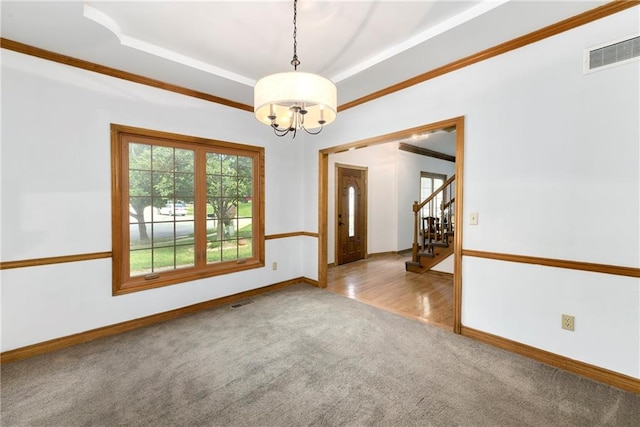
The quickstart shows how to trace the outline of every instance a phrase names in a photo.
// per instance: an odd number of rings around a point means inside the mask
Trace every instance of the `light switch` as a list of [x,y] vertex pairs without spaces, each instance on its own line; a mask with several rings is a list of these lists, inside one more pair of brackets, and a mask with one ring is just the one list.
[[478,213],[476,212],[472,212],[470,215],[470,225],[478,225]]

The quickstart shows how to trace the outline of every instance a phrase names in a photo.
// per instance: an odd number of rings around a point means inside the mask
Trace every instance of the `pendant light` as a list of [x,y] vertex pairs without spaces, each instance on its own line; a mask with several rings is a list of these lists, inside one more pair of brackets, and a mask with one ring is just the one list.
[[310,134],[319,134],[324,126],[334,121],[337,114],[337,92],[335,84],[328,79],[315,74],[296,71],[300,63],[297,54],[297,0],[294,0],[293,30],[293,57],[291,61],[295,71],[274,74],[264,77],[257,82],[254,88],[254,114],[259,121],[271,127],[276,135],[281,137],[291,133],[294,139],[297,131],[301,129]]

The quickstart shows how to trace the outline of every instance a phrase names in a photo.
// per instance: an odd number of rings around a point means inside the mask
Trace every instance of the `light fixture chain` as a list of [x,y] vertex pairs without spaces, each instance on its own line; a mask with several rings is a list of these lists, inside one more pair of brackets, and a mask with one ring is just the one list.
[[293,22],[294,26],[293,35],[293,57],[291,63],[294,67],[294,70],[298,71],[297,70],[297,66],[300,65],[300,61],[298,60],[297,53],[297,0],[294,0],[294,11]]

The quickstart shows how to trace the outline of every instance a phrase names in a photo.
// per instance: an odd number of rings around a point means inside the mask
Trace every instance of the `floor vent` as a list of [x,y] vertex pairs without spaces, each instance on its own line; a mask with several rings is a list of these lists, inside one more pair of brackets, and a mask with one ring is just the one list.
[[241,307],[245,305],[251,304],[254,302],[251,300],[240,300],[242,301],[238,301],[231,305],[231,308],[237,308]]
[[592,47],[585,50],[585,73],[596,71],[638,60],[640,57],[640,35],[633,37],[628,37],[624,39]]

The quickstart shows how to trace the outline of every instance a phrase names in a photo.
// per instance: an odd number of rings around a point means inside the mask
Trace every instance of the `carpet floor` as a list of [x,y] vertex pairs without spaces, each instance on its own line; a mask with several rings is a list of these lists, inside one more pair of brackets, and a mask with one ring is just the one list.
[[238,307],[222,306],[186,317],[1,366],[1,425],[8,426],[451,426],[640,426],[640,396],[601,384],[467,338],[306,285],[300,284],[251,298],[250,303]]

